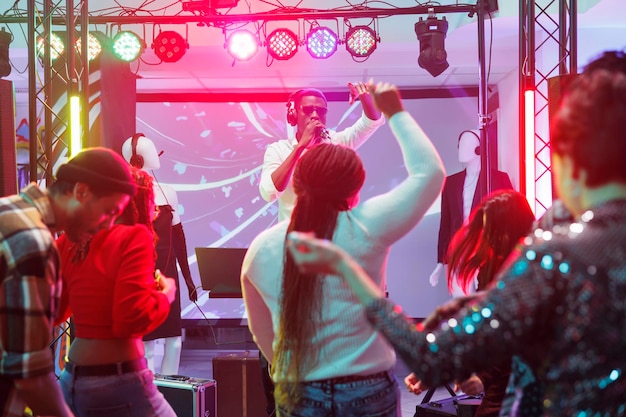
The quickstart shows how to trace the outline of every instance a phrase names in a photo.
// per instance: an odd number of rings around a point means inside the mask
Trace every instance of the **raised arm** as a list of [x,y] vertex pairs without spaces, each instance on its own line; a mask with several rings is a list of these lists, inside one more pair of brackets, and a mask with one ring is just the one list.
[[436,150],[424,132],[410,114],[404,110],[398,90],[395,86],[387,83],[380,83],[370,88],[375,104],[389,121],[391,129],[399,144],[407,172],[407,178],[389,192],[372,198],[351,210],[368,229],[371,235],[377,237],[385,246],[395,242],[415,226],[435,200],[441,190],[445,176],[445,170]]

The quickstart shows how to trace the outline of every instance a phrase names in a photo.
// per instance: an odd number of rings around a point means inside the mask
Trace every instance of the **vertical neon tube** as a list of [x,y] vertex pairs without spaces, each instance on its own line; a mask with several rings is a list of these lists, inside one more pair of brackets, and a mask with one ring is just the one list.
[[526,198],[533,212],[536,213],[536,183],[535,160],[535,94],[534,90],[526,90],[524,93],[524,120],[525,136],[524,140],[525,152],[525,166]]
[[78,96],[70,96],[70,152],[69,157],[72,157],[82,150],[81,132],[80,99]]

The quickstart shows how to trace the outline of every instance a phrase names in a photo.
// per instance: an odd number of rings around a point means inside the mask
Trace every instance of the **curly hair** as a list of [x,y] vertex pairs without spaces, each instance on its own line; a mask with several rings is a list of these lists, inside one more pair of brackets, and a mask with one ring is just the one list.
[[[297,200],[287,231],[313,231],[319,238],[332,239],[337,223],[339,212],[350,209],[350,203],[360,190],[365,180],[365,173],[361,160],[354,150],[340,145],[320,144],[307,151],[299,160],[293,173],[293,182]],[[296,384],[304,372],[314,366],[318,359],[317,348],[311,344],[319,321],[322,307],[322,276],[300,273],[288,251],[285,251],[283,265],[283,280],[280,298],[280,319],[277,345],[273,365],[286,381],[277,383],[275,393],[277,403],[288,410],[297,402],[299,395]]]
[[470,215],[468,223],[456,232],[451,241],[448,251],[448,267],[447,276],[449,290],[452,290],[454,280],[466,294],[471,292],[475,276],[478,271],[478,290],[483,290],[493,281],[498,271],[519,240],[530,232],[535,218],[525,197],[519,192],[512,190],[498,190],[486,196]]
[[142,224],[148,228],[154,237],[154,244],[155,248],[158,238],[153,228],[154,208],[154,204],[155,198],[153,186],[153,179],[148,173],[135,167],[131,167],[131,173],[137,187],[136,195],[131,199],[118,219],[118,223],[127,225]]
[[553,120],[551,142],[552,151],[560,155],[567,155],[573,160],[576,177],[581,169],[587,173],[587,186],[592,187],[599,186],[613,181],[626,184],[626,165],[623,160],[626,153],[626,141],[624,137],[624,120],[626,120],[626,56],[624,52],[610,51],[593,61],[570,83],[566,87],[560,107]]

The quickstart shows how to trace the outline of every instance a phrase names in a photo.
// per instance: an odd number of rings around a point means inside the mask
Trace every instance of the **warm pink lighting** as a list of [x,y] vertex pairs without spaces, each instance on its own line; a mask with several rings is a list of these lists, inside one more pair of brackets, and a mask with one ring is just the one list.
[[525,136],[524,140],[525,158],[525,173],[526,197],[534,214],[536,211],[536,187],[535,180],[536,176],[535,167],[535,103],[534,90],[526,90],[524,93],[524,100],[525,106],[524,110]]

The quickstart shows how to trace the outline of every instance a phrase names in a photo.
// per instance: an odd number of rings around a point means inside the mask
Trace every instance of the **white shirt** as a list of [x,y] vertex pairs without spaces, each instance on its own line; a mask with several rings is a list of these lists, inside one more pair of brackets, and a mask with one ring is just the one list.
[[[278,168],[291,153],[298,143],[296,138],[281,140],[269,145],[265,151],[263,165],[259,187],[260,194],[264,200],[270,202],[278,199],[278,221],[289,219],[295,205],[296,197],[293,190],[293,186],[291,177],[284,191],[280,192],[277,190],[271,177],[272,173]],[[385,123],[385,118],[381,117],[375,121],[371,120],[363,113],[360,118],[351,126],[340,132],[329,131],[332,143],[345,145],[355,149],[357,148],[373,135],[377,128]]]
[[[387,193],[370,198],[348,211],[339,213],[333,241],[353,256],[382,290],[386,287],[385,267],[390,247],[416,225],[440,193],[445,176],[445,170],[433,145],[408,112],[401,112],[390,118],[390,126],[400,145],[408,173],[407,178]],[[366,320],[363,307],[347,285],[338,276],[325,276],[323,285],[322,318],[316,325],[315,337],[311,342],[320,353],[318,362],[303,378],[307,381],[320,380],[346,375],[367,375],[392,368],[395,363],[395,351],[386,341]],[[279,300],[283,276],[284,241],[289,221],[283,221],[264,231],[253,240],[243,261],[241,279],[243,295],[248,315],[248,325],[255,341],[266,358],[271,361],[279,327],[280,307]],[[272,375],[275,381],[281,380],[281,375]]]

